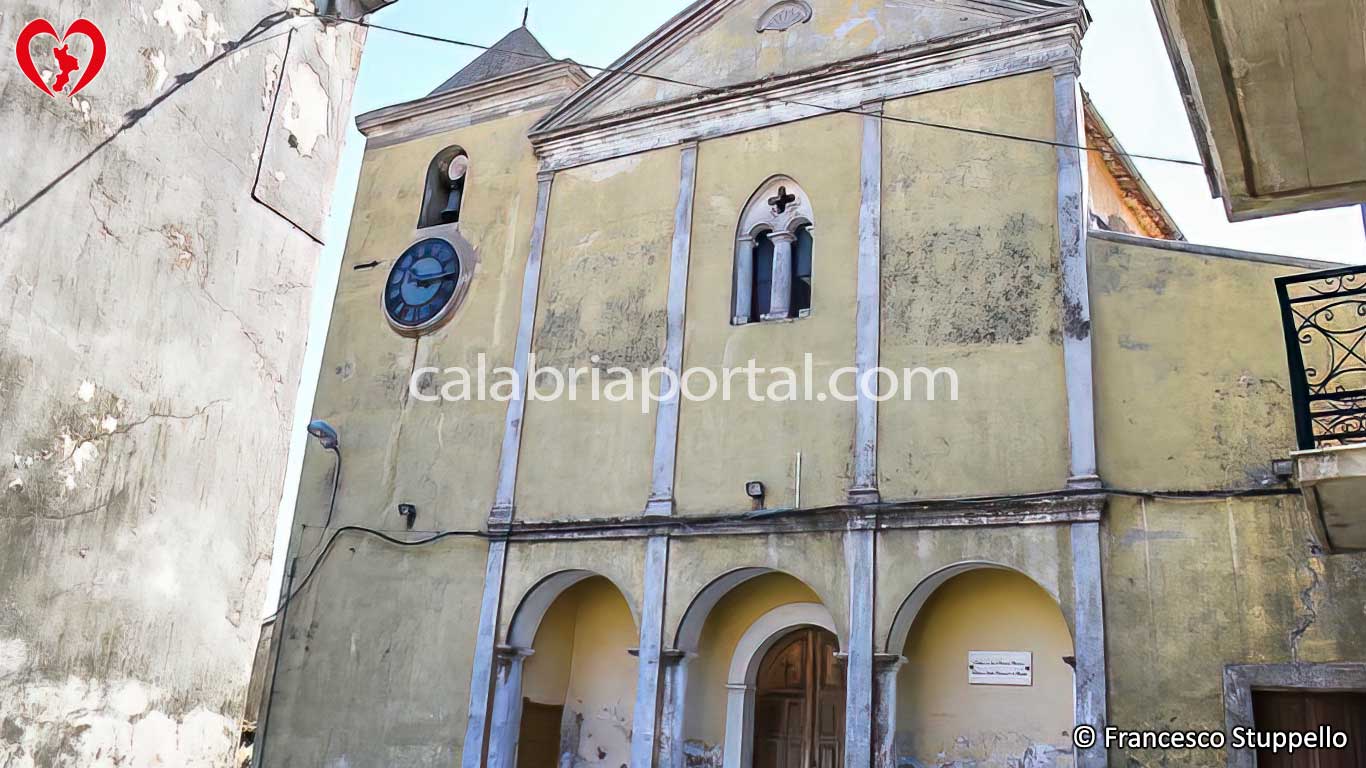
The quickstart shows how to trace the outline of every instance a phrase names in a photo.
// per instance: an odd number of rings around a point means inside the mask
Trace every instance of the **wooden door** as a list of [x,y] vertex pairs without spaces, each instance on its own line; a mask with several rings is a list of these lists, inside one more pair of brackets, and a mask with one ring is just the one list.
[[1257,750],[1257,768],[1364,768],[1366,762],[1366,693],[1297,691],[1254,691],[1253,698],[1255,728],[1259,731],[1287,731],[1316,732],[1321,725],[1329,725],[1336,731],[1346,733],[1348,740],[1347,748],[1341,750],[1323,749],[1300,749],[1292,753]]
[[835,655],[838,649],[837,639],[830,633],[818,628],[801,628],[782,638],[765,656],[760,665],[755,702],[753,768],[839,768],[843,763],[845,717],[845,671]]
[[536,703],[524,698],[523,704],[516,763],[519,768],[553,768],[558,764],[561,736],[561,725],[564,709],[563,705],[552,705]]

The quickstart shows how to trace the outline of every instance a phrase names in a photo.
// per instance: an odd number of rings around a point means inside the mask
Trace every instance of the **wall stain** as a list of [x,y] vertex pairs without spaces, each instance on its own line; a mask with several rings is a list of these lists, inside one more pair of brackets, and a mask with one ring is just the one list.
[[882,274],[885,330],[918,345],[973,346],[1020,343],[1048,332],[1047,298],[1059,290],[1057,273],[1051,259],[1037,253],[1030,236],[1047,226],[1027,214],[1011,215],[994,233],[979,227],[943,226],[912,242],[890,243]]

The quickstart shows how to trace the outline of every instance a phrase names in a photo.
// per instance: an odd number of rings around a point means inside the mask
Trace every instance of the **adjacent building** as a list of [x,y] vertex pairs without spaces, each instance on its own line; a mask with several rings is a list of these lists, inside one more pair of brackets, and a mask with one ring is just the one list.
[[[336,430],[338,454],[313,446],[305,464],[266,708],[262,766],[283,766],[848,766],[1252,765],[1248,749],[1167,751],[1073,743],[1074,727],[1174,730],[1305,726],[1322,711],[1343,730],[1360,717],[1366,681],[1366,558],[1324,545],[1289,474],[1297,437],[1276,281],[1331,265],[1188,244],[1077,86],[1086,9],[1068,0],[849,2],[845,0],[698,0],[594,79],[518,28],[428,97],[361,116],[367,147],[314,413]],[[745,394],[644,400],[642,368],[704,379],[753,361],[764,400]],[[625,402],[585,395],[595,376],[637,388]],[[809,375],[816,393],[785,400],[780,366]],[[577,367],[580,396],[532,397]],[[891,389],[903,370],[914,395]],[[514,382],[496,398],[495,376]]]
[[[3,4],[0,27],[6,50],[0,75],[0,393],[0,764],[12,768],[139,766],[214,767],[234,764],[266,585],[316,269],[365,30],[307,17],[314,10],[356,18],[365,4],[245,0],[210,2],[24,0]],[[26,49],[46,90],[27,81],[10,52],[30,22],[45,18],[60,35],[82,16],[104,37],[104,68],[73,97],[94,52],[89,31],[65,39],[36,35]],[[82,67],[62,84],[54,46]]]

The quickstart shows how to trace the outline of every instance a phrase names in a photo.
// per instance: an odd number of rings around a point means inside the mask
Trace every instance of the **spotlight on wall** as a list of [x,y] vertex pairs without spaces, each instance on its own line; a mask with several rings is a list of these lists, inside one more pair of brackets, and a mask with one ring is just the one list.
[[315,420],[308,425],[307,430],[310,435],[316,439],[323,448],[334,453],[335,459],[335,465],[333,474],[332,491],[326,519],[323,528],[326,529],[330,527],[334,512],[342,469],[342,456],[339,449],[339,435],[336,429],[325,421]]
[[406,519],[406,525],[408,530],[412,530],[414,526],[417,513],[417,509],[415,505],[403,503],[398,505],[398,514]]
[[746,494],[751,498],[755,509],[762,509],[764,505],[764,500],[766,493],[765,485],[760,481],[750,481],[746,483],[745,490]]

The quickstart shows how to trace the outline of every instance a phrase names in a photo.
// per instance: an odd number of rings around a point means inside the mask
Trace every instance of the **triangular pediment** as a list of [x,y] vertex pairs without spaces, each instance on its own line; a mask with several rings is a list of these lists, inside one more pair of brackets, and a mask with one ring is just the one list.
[[839,62],[946,38],[1077,5],[1077,0],[699,0],[658,29],[548,116],[536,130],[552,130],[641,107],[693,96],[705,89],[721,89],[759,82],[767,78],[808,71]]

